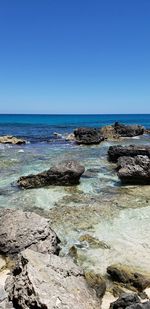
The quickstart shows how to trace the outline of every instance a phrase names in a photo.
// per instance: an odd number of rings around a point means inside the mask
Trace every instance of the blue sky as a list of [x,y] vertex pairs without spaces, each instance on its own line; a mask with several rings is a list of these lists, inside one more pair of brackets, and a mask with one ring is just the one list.
[[150,113],[150,0],[0,0],[0,113]]

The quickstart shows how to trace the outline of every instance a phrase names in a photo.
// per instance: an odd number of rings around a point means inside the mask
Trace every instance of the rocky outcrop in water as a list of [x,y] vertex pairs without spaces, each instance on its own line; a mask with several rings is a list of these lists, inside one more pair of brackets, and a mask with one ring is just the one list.
[[78,144],[86,144],[84,145],[98,144],[104,140],[104,138],[97,129],[93,128],[77,128],[74,132],[75,139]]
[[35,251],[43,253],[52,253],[57,254],[59,251],[59,247],[58,245],[60,242],[57,236],[53,230],[49,226],[49,221],[46,219],[34,213],[30,212],[24,212],[20,210],[5,209],[1,209],[0,212],[0,252],[4,254],[15,255],[26,248],[30,248]]
[[107,268],[107,272],[111,277],[112,280],[115,281],[125,284],[128,287],[133,286],[131,287],[135,287],[138,291],[142,291],[148,287],[150,287],[150,275],[146,274],[139,273],[138,271],[126,265],[118,264],[116,265],[112,265]]
[[21,188],[29,189],[34,188],[42,187],[52,185],[58,185],[67,186],[79,184],[79,181],[81,176],[84,172],[84,167],[76,161],[64,161],[64,162],[56,164],[56,165],[52,167],[48,170],[41,173],[35,175],[31,175],[20,177],[20,178],[17,183]]
[[141,135],[145,134],[144,133],[144,127],[139,125],[126,125],[116,122],[112,125],[109,125],[101,128],[100,131],[100,132],[104,137],[105,139],[116,140],[120,139],[121,138],[129,137],[133,137]]
[[4,144],[8,144],[17,145],[26,144],[26,141],[22,139],[14,137],[15,136],[0,136],[0,143]]
[[12,302],[15,309],[30,309],[28,308],[37,309],[55,309],[53,308],[62,309],[100,309],[100,302],[97,298],[94,290],[88,288],[83,274],[79,267],[74,264],[70,259],[53,255],[37,253],[28,249],[21,253],[11,276],[7,279],[6,290],[9,296],[9,300]]
[[125,146],[118,145],[114,146],[110,146],[108,152],[108,154],[109,160],[113,162],[117,162],[118,158],[122,156],[125,156],[134,157],[138,155],[146,156],[150,157],[150,146],[144,145],[133,145]]
[[150,159],[148,156],[144,156],[140,155],[139,156],[131,157],[120,157],[118,160],[118,176],[123,184],[146,184],[150,184]]
[[110,308],[111,309],[150,309],[150,301],[145,301],[147,302],[142,303],[139,297],[135,294],[123,294],[122,296],[118,298],[115,302],[111,303]]

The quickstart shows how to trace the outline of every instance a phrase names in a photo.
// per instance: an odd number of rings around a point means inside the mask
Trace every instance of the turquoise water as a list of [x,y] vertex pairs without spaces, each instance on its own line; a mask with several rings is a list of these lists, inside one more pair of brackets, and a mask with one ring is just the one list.
[[[61,255],[68,254],[70,247],[74,244],[78,251],[79,258],[78,263],[85,269],[94,269],[103,273],[106,273],[106,267],[112,263],[121,262],[135,265],[146,270],[150,267],[149,254],[150,256],[150,236],[149,229],[150,203],[149,186],[143,187],[139,186],[133,187],[122,187],[117,176],[114,164],[110,164],[107,159],[107,152],[110,145],[118,143],[106,141],[98,145],[89,146],[80,146],[73,143],[66,142],[63,138],[58,139],[54,137],[54,132],[60,133],[64,136],[79,126],[87,126],[98,127],[118,121],[131,124],[138,123],[150,128],[150,115],[62,115],[58,116],[40,115],[0,115],[0,135],[9,134],[24,137],[31,142],[26,145],[17,146],[5,145],[0,145],[0,207],[10,207],[36,211],[43,214],[50,219],[51,225],[56,231],[62,242],[62,248]],[[81,179],[80,184],[74,187],[64,187],[52,186],[44,188],[29,190],[20,190],[16,185],[16,181],[20,176],[32,173],[37,173],[47,169],[55,163],[65,159],[73,159],[77,160],[85,166],[86,172]],[[92,248],[86,243],[80,244],[79,237],[87,233],[96,238],[107,243],[110,249],[96,248]],[[149,144],[150,140],[150,136],[143,136],[139,138],[126,139],[118,142],[124,144]]]

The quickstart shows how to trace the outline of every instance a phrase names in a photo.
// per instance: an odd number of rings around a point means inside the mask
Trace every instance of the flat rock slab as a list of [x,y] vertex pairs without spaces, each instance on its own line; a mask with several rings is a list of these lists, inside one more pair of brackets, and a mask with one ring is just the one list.
[[139,185],[143,185],[150,184],[150,158],[147,156],[137,155],[139,156],[131,157],[120,157],[118,160],[118,176],[123,184]]
[[8,278],[6,285],[6,290],[15,308],[26,309],[32,308],[43,309],[100,309],[100,300],[97,299],[94,290],[88,288],[82,272],[79,267],[74,264],[70,259],[53,255],[36,253],[28,248],[20,254],[18,262],[10,278]]
[[117,145],[115,146],[110,146],[108,152],[108,156],[110,161],[115,162],[117,162],[118,158],[122,156],[125,156],[134,157],[138,155],[145,155],[149,157],[150,159],[150,146],[142,145],[133,145],[125,146]]
[[79,181],[81,176],[84,172],[85,170],[84,166],[83,166],[76,161],[71,160],[73,161],[66,161],[59,163],[54,166],[53,166],[48,170],[41,173],[39,173],[35,175],[31,175],[20,177],[20,178],[17,183],[21,188],[29,189],[34,188],[42,187],[52,185],[59,185],[66,186],[75,185],[79,184]]
[[0,143],[5,144],[10,144],[17,145],[26,144],[26,141],[22,139],[14,137],[15,136],[0,136]]
[[59,249],[58,245],[60,241],[55,233],[49,226],[49,221],[46,219],[32,212],[24,212],[20,210],[5,209],[0,209],[0,253],[11,255],[16,254],[25,249],[29,247],[36,251],[44,253],[58,253]]
[[100,131],[94,128],[77,128],[74,132],[75,139],[78,144],[86,144],[84,145],[98,144],[104,140],[104,138],[101,134],[100,136]]

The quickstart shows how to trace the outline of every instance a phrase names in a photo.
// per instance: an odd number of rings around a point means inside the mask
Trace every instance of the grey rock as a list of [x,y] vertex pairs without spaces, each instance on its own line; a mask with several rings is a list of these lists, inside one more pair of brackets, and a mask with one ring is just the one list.
[[70,259],[53,255],[36,253],[29,249],[27,249],[21,253],[19,257],[18,262],[11,276],[7,279],[6,290],[15,308],[24,309],[34,308],[39,309],[100,309],[100,300],[95,296],[95,291],[87,287],[86,281],[80,268],[73,263]]
[[131,137],[138,136],[144,134],[144,127],[140,125],[125,125],[118,122],[115,122],[114,127],[116,134],[120,135],[122,137]]
[[141,156],[140,155],[133,158],[134,157],[120,157],[118,160],[118,176],[121,180],[123,184],[142,184],[150,184],[150,158],[147,156]]
[[55,233],[49,226],[49,221],[46,219],[34,213],[30,212],[24,212],[20,210],[5,209],[1,209],[0,212],[0,251],[1,253],[13,255],[18,253],[22,250],[29,247],[36,251],[44,253],[46,252],[58,254],[59,250],[59,246],[58,245],[60,241]]
[[80,144],[90,145],[93,144],[98,144],[104,140],[104,138],[101,134],[100,136],[100,131],[94,128],[76,128],[78,129],[74,130],[74,135],[77,143]]
[[111,303],[110,308],[111,309],[126,309],[130,307],[128,306],[139,304],[141,303],[140,299],[136,294],[124,293],[123,295],[118,298],[115,302]]
[[122,156],[125,156],[134,157],[138,155],[145,155],[149,157],[150,159],[150,146],[144,145],[133,145],[125,146],[117,145],[115,146],[110,146],[108,152],[108,156],[110,161],[115,162],[117,162],[118,158]]
[[52,185],[62,185],[67,186],[79,184],[79,181],[81,176],[84,172],[84,167],[76,161],[70,160],[72,161],[66,161],[59,163],[52,167],[48,170],[41,173],[39,173],[35,175],[31,175],[20,177],[20,178],[17,183],[21,188],[29,189]]

